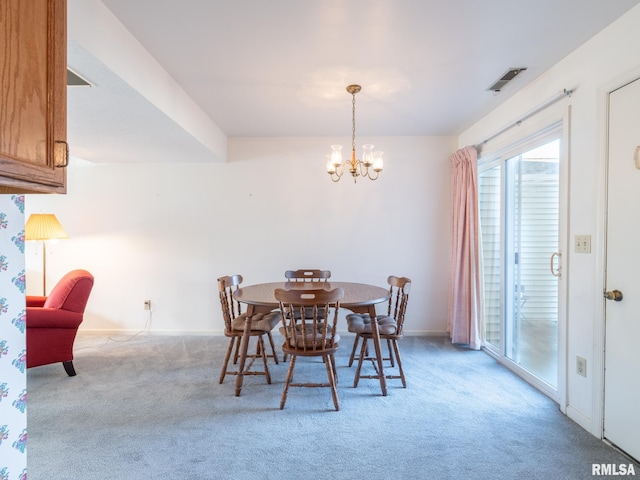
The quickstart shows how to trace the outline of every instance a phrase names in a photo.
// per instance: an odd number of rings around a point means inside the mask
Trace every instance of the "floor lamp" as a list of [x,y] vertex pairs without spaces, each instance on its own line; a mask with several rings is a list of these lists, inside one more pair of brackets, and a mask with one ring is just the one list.
[[42,241],[43,259],[43,296],[46,296],[46,241],[54,239],[68,239],[68,236],[54,214],[31,214],[25,225],[25,240],[31,240]]

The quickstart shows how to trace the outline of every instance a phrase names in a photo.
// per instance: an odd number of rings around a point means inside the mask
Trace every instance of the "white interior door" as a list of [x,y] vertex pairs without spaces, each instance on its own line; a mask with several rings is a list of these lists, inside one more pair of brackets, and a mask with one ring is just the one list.
[[610,94],[610,102],[607,211],[606,288],[608,292],[620,291],[623,298],[606,300],[605,380],[604,437],[635,458],[640,460],[640,382],[638,378],[640,365],[640,232],[640,78]]

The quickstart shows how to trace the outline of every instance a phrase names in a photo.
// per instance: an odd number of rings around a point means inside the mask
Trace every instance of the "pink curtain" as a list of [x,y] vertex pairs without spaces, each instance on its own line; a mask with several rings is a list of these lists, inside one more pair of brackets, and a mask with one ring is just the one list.
[[452,214],[450,282],[447,327],[453,344],[466,344],[473,349],[481,349],[480,326],[481,299],[480,290],[480,269],[478,223],[477,152],[474,147],[468,146],[459,150],[450,156],[452,166],[451,179],[451,206]]

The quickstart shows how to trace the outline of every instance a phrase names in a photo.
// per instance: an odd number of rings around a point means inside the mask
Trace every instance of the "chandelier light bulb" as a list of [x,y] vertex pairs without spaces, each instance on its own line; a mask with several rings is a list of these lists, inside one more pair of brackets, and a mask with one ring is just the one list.
[[362,165],[368,168],[372,166],[373,160],[373,151],[374,145],[370,144],[365,144],[361,147],[363,148]]
[[382,171],[383,167],[383,156],[384,152],[380,151],[374,151],[372,155],[373,159],[372,161],[373,165],[373,168],[374,172],[378,172]]
[[330,174],[334,174],[336,171],[336,164],[335,166],[332,162],[332,155],[330,154],[328,155],[327,156],[327,166],[326,164],[327,172]]
[[343,161],[342,154],[342,145],[331,145],[332,152],[331,153],[331,163],[334,167],[338,167],[342,162]]

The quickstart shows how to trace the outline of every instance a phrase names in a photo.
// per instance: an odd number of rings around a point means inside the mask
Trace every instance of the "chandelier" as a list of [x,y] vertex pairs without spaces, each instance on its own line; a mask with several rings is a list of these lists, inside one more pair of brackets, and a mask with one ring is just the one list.
[[383,152],[379,151],[373,151],[374,145],[370,144],[363,145],[363,154],[361,160],[356,158],[355,145],[355,96],[361,89],[361,85],[349,85],[346,89],[352,96],[352,145],[351,158],[343,161],[342,154],[342,145],[331,145],[332,150],[327,163],[327,171],[330,175],[333,182],[337,182],[343,177],[346,167],[356,183],[358,176],[367,177],[371,180],[377,180],[380,171],[383,169]]

